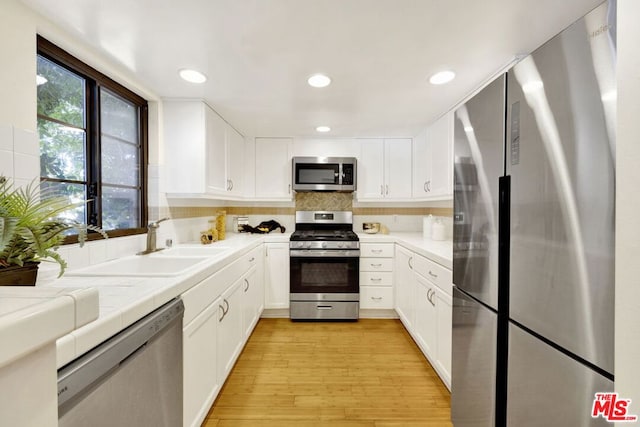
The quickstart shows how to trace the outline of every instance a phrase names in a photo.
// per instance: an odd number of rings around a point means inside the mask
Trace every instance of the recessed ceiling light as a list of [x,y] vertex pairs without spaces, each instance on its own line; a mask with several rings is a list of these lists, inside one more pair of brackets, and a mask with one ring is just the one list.
[[331,83],[331,79],[327,76],[322,74],[316,74],[308,78],[308,84],[313,87],[320,88],[322,88],[327,86]]
[[327,126],[318,126],[317,128],[316,126],[316,131],[319,132],[323,133],[328,132],[332,129],[331,128]]
[[198,71],[190,69],[182,69],[178,71],[180,76],[183,80],[193,83],[204,83],[208,78],[202,73]]
[[48,79],[43,76],[38,74],[37,76],[36,74],[36,80],[37,86],[43,85],[44,84],[48,82]]
[[455,78],[455,72],[451,71],[446,70],[448,71],[443,71],[436,73],[429,78],[429,81],[431,84],[438,85],[444,84],[449,82]]

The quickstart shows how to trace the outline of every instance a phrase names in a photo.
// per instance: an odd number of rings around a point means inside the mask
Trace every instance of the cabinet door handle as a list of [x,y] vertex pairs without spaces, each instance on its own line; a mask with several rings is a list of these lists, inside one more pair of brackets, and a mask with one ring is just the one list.
[[427,184],[427,192],[430,192],[431,191],[430,186],[430,181],[431,180],[427,181],[426,186]]
[[427,186],[427,182],[425,180],[423,187],[424,192],[428,192]]
[[219,318],[219,322],[223,322],[222,321],[226,315],[226,313],[223,306],[221,305],[219,305],[219,309],[221,310],[221,316]]
[[229,304],[227,300],[225,299],[224,298],[224,303],[226,307],[226,309],[224,311],[225,317],[227,313],[228,313],[229,309]]
[[374,300],[382,300],[382,297],[375,297],[371,296],[371,299]]
[[389,195],[389,186],[387,183],[386,188],[386,195]]
[[228,180],[230,181],[230,191],[233,190],[234,184],[232,180]]
[[244,281],[246,285],[245,290],[244,288],[244,292],[247,292],[250,286],[250,284],[248,280],[248,279],[245,278]]
[[319,310],[329,310],[333,309],[333,307],[329,305],[318,305],[316,308]]
[[381,185],[381,195],[384,195],[384,185]]
[[288,187],[288,194],[291,194],[291,184],[289,184]]
[[435,296],[435,291],[434,291],[431,289],[429,289],[427,296],[428,301],[435,307],[435,303],[433,299],[433,296]]
[[408,262],[409,267],[413,270],[412,259],[412,257],[409,257]]
[[431,272],[433,271],[429,270],[428,274],[432,277],[437,279],[438,277],[438,275]]

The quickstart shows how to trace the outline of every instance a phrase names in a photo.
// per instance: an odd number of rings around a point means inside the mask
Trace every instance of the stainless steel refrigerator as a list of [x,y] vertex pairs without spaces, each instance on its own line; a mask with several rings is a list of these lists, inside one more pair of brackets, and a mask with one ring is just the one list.
[[615,176],[615,1],[604,3],[529,55],[455,111],[455,159],[453,284],[452,420],[455,426],[584,426],[611,425],[602,417],[591,417],[595,393],[613,391]]

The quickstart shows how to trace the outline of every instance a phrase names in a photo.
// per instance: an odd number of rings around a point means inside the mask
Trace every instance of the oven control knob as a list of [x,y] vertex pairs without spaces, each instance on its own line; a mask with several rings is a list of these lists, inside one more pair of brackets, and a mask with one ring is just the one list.
[[327,243],[326,242],[322,242],[322,248],[326,248],[327,247]]
[[311,248],[311,242],[307,242],[303,245],[305,245],[305,248]]
[[296,244],[298,248],[302,248],[304,244],[303,242],[297,242]]
[[337,244],[338,248],[343,248],[344,246],[344,242],[338,242]]

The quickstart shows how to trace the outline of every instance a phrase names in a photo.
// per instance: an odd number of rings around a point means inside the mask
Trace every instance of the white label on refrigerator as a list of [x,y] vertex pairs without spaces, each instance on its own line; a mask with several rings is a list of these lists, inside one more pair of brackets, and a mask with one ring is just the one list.
[[510,149],[511,165],[515,165],[519,164],[520,160],[520,106],[519,102],[515,102],[515,103],[511,105],[511,116]]

